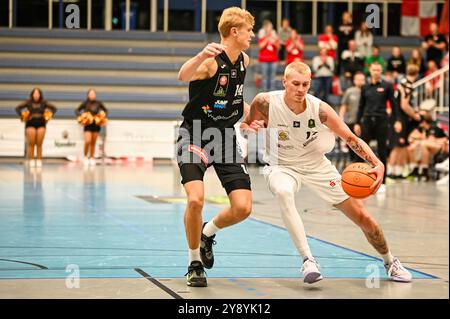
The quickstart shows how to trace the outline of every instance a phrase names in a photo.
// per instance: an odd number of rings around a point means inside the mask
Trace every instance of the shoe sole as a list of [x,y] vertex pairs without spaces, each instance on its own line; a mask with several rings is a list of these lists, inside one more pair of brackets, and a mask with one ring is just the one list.
[[396,282],[409,283],[413,280],[412,279],[408,279],[394,278],[390,278],[390,280]]
[[310,273],[304,277],[304,283],[306,283],[311,284],[319,281],[323,279],[322,275],[319,273],[314,272]]
[[197,281],[187,282],[187,286],[194,287],[207,287],[207,281],[205,280],[201,280]]

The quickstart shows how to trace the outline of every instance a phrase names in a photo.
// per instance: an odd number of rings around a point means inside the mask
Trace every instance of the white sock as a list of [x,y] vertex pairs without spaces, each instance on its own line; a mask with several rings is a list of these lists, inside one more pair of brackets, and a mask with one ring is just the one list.
[[201,261],[200,252],[200,247],[196,249],[189,249],[189,265],[190,265],[192,261]]
[[394,258],[394,257],[389,250],[388,253],[384,254],[381,255],[383,259],[385,264],[391,264],[393,262]]
[[202,233],[208,237],[210,237],[217,233],[220,229],[215,225],[213,220],[212,220],[208,222],[203,229]]
[[387,164],[386,174],[389,175],[391,175],[393,171],[393,165],[389,164]]
[[310,250],[307,240],[306,234],[302,220],[295,206],[294,193],[296,182],[291,176],[283,173],[277,173],[270,177],[270,182],[271,188],[279,202],[282,216],[285,225],[295,245],[303,260],[307,259],[314,259]]
[[402,174],[403,167],[399,165],[395,165],[397,166],[394,166],[394,175],[399,176]]

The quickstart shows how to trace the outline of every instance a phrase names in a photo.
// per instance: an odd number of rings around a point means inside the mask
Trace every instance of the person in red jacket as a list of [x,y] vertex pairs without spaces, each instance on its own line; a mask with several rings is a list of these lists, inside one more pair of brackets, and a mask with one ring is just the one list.
[[327,49],[327,55],[331,57],[335,60],[336,60],[336,52],[338,45],[338,40],[337,35],[334,34],[333,28],[331,25],[327,25],[325,28],[324,34],[319,35],[318,40],[318,45],[320,49],[325,48]]
[[258,60],[260,64],[261,68],[262,82],[262,90],[267,91],[271,90],[275,90],[276,78],[276,71],[278,63],[278,51],[280,47],[281,43],[279,38],[271,22],[267,20],[264,22],[263,27],[264,32],[260,33],[262,34],[258,41],[259,50]]
[[296,30],[292,30],[290,38],[286,41],[286,45],[287,57],[286,65],[287,65],[295,61],[303,62],[304,60],[303,49],[304,51],[304,43],[302,39]]

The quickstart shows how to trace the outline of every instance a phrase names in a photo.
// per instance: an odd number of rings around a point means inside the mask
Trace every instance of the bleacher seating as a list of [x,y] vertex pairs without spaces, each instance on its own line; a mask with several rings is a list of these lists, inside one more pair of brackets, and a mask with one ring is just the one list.
[[[182,109],[188,98],[187,84],[177,81],[178,70],[187,59],[199,52],[208,41],[218,41],[219,37],[215,34],[209,35],[197,33],[169,32],[171,33],[138,31],[129,32],[119,31],[94,31],[54,29],[12,29],[0,28],[0,117],[15,117],[14,107],[27,98],[32,88],[39,87],[43,89],[44,97],[56,105],[59,109],[58,116],[70,118],[74,117],[74,109],[85,99],[88,88],[95,88],[99,99],[109,108],[111,118],[170,119],[180,118]],[[421,41],[417,38],[392,37],[387,39],[377,37],[374,42],[382,46],[382,56],[389,58],[391,46],[401,44],[407,56],[412,48],[418,46]],[[255,92],[252,73],[256,71],[258,48],[254,43],[248,52],[252,60],[247,79],[247,96],[250,100]],[[303,36],[305,43],[305,58],[308,63],[317,52],[317,36]],[[280,76],[284,70],[281,65],[277,71]]]

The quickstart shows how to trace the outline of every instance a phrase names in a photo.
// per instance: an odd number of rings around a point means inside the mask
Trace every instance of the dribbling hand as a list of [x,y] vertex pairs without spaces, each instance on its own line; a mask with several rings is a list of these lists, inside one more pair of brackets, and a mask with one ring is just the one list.
[[385,169],[384,165],[381,163],[380,163],[369,171],[368,172],[369,174],[372,173],[376,175],[376,179],[370,187],[371,191],[372,189],[372,194],[376,193],[381,185],[384,177],[384,173]]

